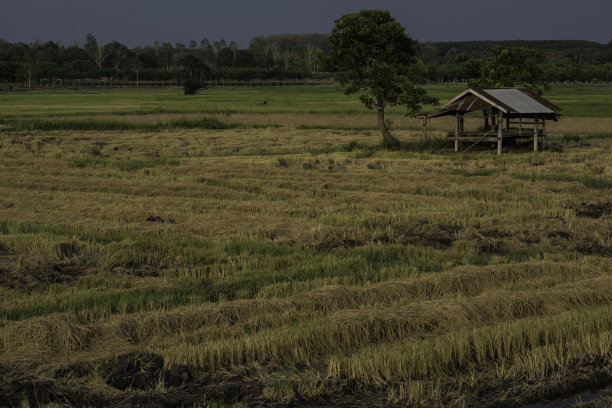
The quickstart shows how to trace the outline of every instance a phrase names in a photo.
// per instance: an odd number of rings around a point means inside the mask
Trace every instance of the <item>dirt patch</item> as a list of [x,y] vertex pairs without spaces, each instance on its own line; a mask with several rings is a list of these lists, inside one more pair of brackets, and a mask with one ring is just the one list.
[[367,164],[367,168],[371,170],[382,170],[383,168],[384,163],[380,161],[374,161],[376,162],[371,162]]
[[52,283],[69,284],[75,281],[77,278],[85,273],[85,267],[69,263],[50,263],[39,265],[17,265],[9,259],[4,258],[4,262],[0,258],[0,287],[3,287],[12,289],[22,287],[36,287]]
[[[69,406],[81,406],[79,401],[84,401],[86,406],[97,407],[109,406],[130,407],[136,406],[159,407],[177,407],[204,406],[207,401],[218,401],[233,402],[242,400],[259,401],[262,393],[263,386],[253,380],[236,375],[226,375],[214,377],[208,373],[200,371],[185,365],[175,364],[165,365],[163,357],[157,354],[145,352],[132,352],[101,361],[94,361],[72,364],[59,370],[55,374],[56,381],[48,385],[54,390],[36,397],[48,402],[59,401],[56,397],[60,396],[64,401],[70,401]],[[61,390],[67,379],[82,379],[89,377],[100,377],[110,386],[118,390],[121,394],[83,396]],[[22,390],[29,385],[21,384]],[[249,402],[248,406],[254,406]]]
[[[574,396],[587,392],[595,390],[597,394],[593,399],[604,397],[603,389],[612,385],[612,375],[609,365],[609,361],[604,357],[599,357],[590,363],[577,367],[565,378],[563,382],[556,382],[552,381],[549,389],[544,391],[544,397],[530,395],[538,392],[528,387],[523,396],[523,406],[534,407],[539,406],[549,408],[561,407],[574,405],[569,403]],[[568,404],[559,403],[559,405],[554,404],[560,400],[567,400]]]
[[569,230],[561,227],[546,225],[541,225],[535,229],[527,230],[519,234],[518,240],[523,243],[528,245],[537,244],[546,239],[552,246],[565,250],[567,249],[568,243],[573,237],[573,233]]
[[107,365],[108,377],[107,384],[120,390],[124,390],[128,388],[134,388],[142,390],[153,390],[160,384],[162,380],[165,387],[177,387],[183,385],[192,378],[190,371],[186,366],[172,365],[166,369],[164,367],[164,360],[161,356],[151,353],[131,353],[129,354],[121,355]]
[[[551,378],[539,383],[528,383],[518,380],[514,383],[491,378],[484,378],[474,385],[469,398],[463,401],[466,406],[490,408],[511,408],[520,407],[526,404],[545,403],[561,399],[587,391],[604,387],[612,382],[612,375],[609,369],[609,363],[602,358],[585,365],[580,365],[565,373],[567,375],[558,379],[553,378],[555,373],[551,373]],[[322,398],[318,401],[302,400],[297,405],[301,407],[315,407],[319,406],[334,407],[406,407],[406,403],[388,401],[388,388],[370,387],[357,384],[349,379],[340,391]],[[424,406],[456,406],[456,402],[443,396],[442,401],[438,400],[432,401],[424,400],[420,403]],[[447,385],[447,395],[451,398],[456,391],[452,382]],[[552,408],[557,406],[543,405],[547,408]]]
[[546,233],[547,237],[551,239],[559,239],[564,240],[566,241],[571,239],[572,235],[571,231],[565,230],[551,230]]
[[[37,379],[27,375],[17,376],[9,369],[0,367],[0,406],[18,406],[26,398],[32,406],[40,406],[50,402],[60,403],[64,406],[78,406],[101,407],[105,406],[128,407],[138,406],[157,407],[177,407],[204,406],[207,402],[216,401],[230,405],[236,401],[247,407],[267,406],[334,407],[404,407],[405,403],[388,401],[387,397],[393,385],[377,387],[360,384],[352,380],[343,380],[341,386],[329,394],[312,399],[296,391],[296,400],[275,403],[262,397],[263,384],[253,379],[255,373],[245,371],[240,375],[227,373],[216,376],[179,365],[164,368],[163,357],[152,353],[141,352],[124,354],[102,362],[73,365],[57,372],[55,380]],[[486,376],[473,385],[465,402],[467,406],[490,407],[519,407],[525,404],[544,403],[564,398],[590,390],[600,390],[612,383],[612,374],[608,360],[603,357],[586,363],[576,362],[572,369],[564,369],[562,373],[551,372],[550,377],[531,382],[519,379],[514,382]],[[108,384],[118,391],[110,393],[102,389],[94,391],[90,388],[76,386],[75,376],[103,375]],[[426,406],[454,406],[452,399],[421,402]],[[448,396],[456,395],[455,385],[452,381],[447,384]],[[158,383],[163,378],[163,384]]]
[[483,253],[498,254],[506,252],[510,247],[509,240],[510,236],[508,233],[501,231],[496,228],[489,229],[484,229],[477,232],[476,239],[479,250]]
[[19,373],[15,373],[13,369],[0,366],[0,407],[10,407],[23,406],[24,401],[29,402],[28,406],[37,407],[54,402],[67,406],[79,406],[102,407],[105,403],[104,399],[97,396],[91,393],[87,393],[82,389],[63,385],[53,380],[36,378],[28,374]]
[[460,228],[452,225],[422,223],[413,228],[391,232],[387,230],[379,229],[373,232],[372,237],[372,242],[391,243],[396,243],[402,245],[418,245],[427,247],[431,247],[439,249],[447,249],[452,245],[456,238],[456,234]]
[[365,244],[365,241],[353,230],[349,228],[335,227],[324,227],[312,232],[311,238],[314,248],[318,250],[331,250],[337,248],[353,248]]
[[129,275],[141,277],[153,277],[160,276],[159,269],[153,267],[149,265],[138,265],[140,266],[127,268],[120,266],[114,267],[110,270],[113,274],[122,275]]
[[151,215],[146,218],[147,223],[148,222],[152,222],[163,223],[174,224],[177,222],[173,219],[165,219],[160,216],[156,215]]
[[195,378],[190,367],[174,364],[164,367],[164,359],[160,355],[146,352],[132,352],[101,361],[95,362],[91,361],[71,364],[56,371],[55,378],[60,381],[65,378],[82,378],[90,376],[96,373],[107,381],[105,382],[112,387],[122,391],[129,389],[148,391],[156,390],[161,384],[165,388],[181,387]]
[[612,246],[605,246],[598,243],[588,242],[580,242],[575,246],[576,251],[584,255],[594,255],[608,257],[612,257]]
[[426,246],[442,249],[446,249],[450,247],[456,238],[457,227],[443,224],[439,224],[435,225],[431,225],[425,226],[413,236],[415,243]]
[[612,213],[612,202],[590,203],[583,202],[579,207],[575,208],[575,212],[577,216],[583,217],[594,218],[596,219],[601,217]]
[[407,245],[416,245],[441,249],[446,249],[450,247],[456,239],[459,228],[453,225],[422,223],[415,226],[398,227],[392,228],[378,227],[369,231],[355,230],[349,228],[333,227],[326,227],[314,232],[311,239],[314,241],[314,248],[320,250],[329,250],[337,248],[351,248],[361,246],[369,242],[376,243]]
[[330,234],[321,237],[314,247],[318,250],[329,250],[337,248],[353,248],[364,244],[363,241],[347,237],[337,236]]

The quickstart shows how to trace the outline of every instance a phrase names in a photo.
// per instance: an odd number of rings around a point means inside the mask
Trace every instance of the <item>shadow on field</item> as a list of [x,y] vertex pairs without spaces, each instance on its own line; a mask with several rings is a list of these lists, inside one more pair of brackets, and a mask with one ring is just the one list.
[[580,206],[575,209],[576,216],[598,219],[605,215],[608,215],[612,213],[612,202],[590,203],[583,202]]
[[[165,366],[163,357],[156,354],[145,352],[132,352],[101,361],[74,363],[56,371],[54,379],[40,379],[24,374],[19,375],[12,373],[6,368],[0,366],[0,407],[18,406],[26,399],[31,406],[40,406],[50,403],[58,403],[64,406],[113,407],[179,407],[202,406],[211,401],[233,402],[240,400],[256,401],[264,386],[258,385],[253,381],[237,376],[214,379],[206,373],[196,371],[185,365],[171,364]],[[96,377],[104,380],[106,385],[117,391],[101,388],[96,390],[76,385]]]
[[85,269],[82,265],[78,265],[71,262],[48,263],[48,262],[39,263],[26,261],[26,264],[17,264],[15,258],[13,257],[0,254],[0,287],[12,289],[23,287],[36,287],[52,283],[67,284],[74,282],[77,278],[85,273]]
[[[57,403],[65,406],[114,407],[181,407],[202,406],[213,402],[230,405],[236,402],[245,407],[274,406],[316,407],[320,406],[337,407],[398,407],[406,405],[388,400],[390,388],[360,385],[351,380],[345,381],[332,392],[312,400],[302,397],[290,404],[274,403],[264,398],[263,392],[265,385],[255,379],[257,373],[246,370],[240,375],[227,372],[221,376],[199,371],[184,365],[166,364],[161,356],[146,352],[132,352],[101,361],[74,363],[56,371],[53,379],[36,378],[32,375],[11,373],[10,368],[0,366],[0,406],[17,406],[27,400],[31,406],[40,406],[50,403]],[[607,392],[603,389],[612,385],[612,375],[608,361],[592,361],[588,363],[577,363],[562,379],[551,377],[544,388],[533,387],[534,384],[504,382],[493,378],[483,378],[473,384],[468,405],[489,408],[531,407],[546,408],[568,405],[555,405],[549,401],[574,401],[576,397],[588,391],[593,399],[607,398]],[[80,385],[89,378],[101,378],[111,389],[100,388],[96,390]],[[454,392],[452,383],[448,383],[449,396]],[[273,369],[262,366],[256,370]]]
[[314,247],[318,250],[331,250],[337,248],[352,248],[367,244],[369,242],[374,243],[408,245],[417,245],[439,249],[448,249],[453,243],[460,228],[454,225],[440,224],[421,223],[408,227],[383,228],[378,227],[364,234],[359,234],[350,228],[334,227],[327,227],[316,231],[311,238],[314,243]]

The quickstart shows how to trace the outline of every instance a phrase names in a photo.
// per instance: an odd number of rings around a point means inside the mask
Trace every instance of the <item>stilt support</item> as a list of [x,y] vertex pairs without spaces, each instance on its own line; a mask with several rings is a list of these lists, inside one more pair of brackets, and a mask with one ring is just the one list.
[[455,133],[455,152],[458,153],[459,151],[459,144],[460,124],[460,114],[458,113],[456,114]]
[[497,154],[501,156],[503,144],[503,112],[499,110],[498,116],[499,114],[499,119],[497,124],[498,128],[497,147]]
[[536,115],[534,118],[534,138],[533,142],[534,152],[537,152],[538,150],[538,119]]

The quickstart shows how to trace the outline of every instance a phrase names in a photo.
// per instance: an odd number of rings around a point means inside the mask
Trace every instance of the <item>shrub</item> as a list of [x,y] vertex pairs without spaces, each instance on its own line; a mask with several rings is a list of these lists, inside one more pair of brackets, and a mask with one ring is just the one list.
[[187,95],[195,95],[203,86],[202,82],[201,81],[197,79],[192,78],[184,81],[183,87],[184,89],[184,94]]

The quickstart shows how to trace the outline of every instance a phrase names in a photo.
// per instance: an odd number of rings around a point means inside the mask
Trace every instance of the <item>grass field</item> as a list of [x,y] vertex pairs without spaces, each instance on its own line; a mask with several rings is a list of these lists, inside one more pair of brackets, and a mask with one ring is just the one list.
[[[374,114],[333,86],[276,88],[219,88],[188,98],[178,90],[62,90],[0,93],[0,406],[318,406],[513,407],[595,391],[598,398],[580,407],[606,407],[612,399],[612,87],[557,87],[544,95],[565,109],[562,120],[547,127],[556,150],[534,153],[519,146],[500,156],[487,149],[457,156],[443,136],[454,126],[444,119],[432,122],[433,142],[422,142],[420,120],[403,116],[399,108],[388,114],[394,134],[406,144],[406,152],[382,150]],[[433,86],[428,89],[444,102],[462,90],[458,86]]]

